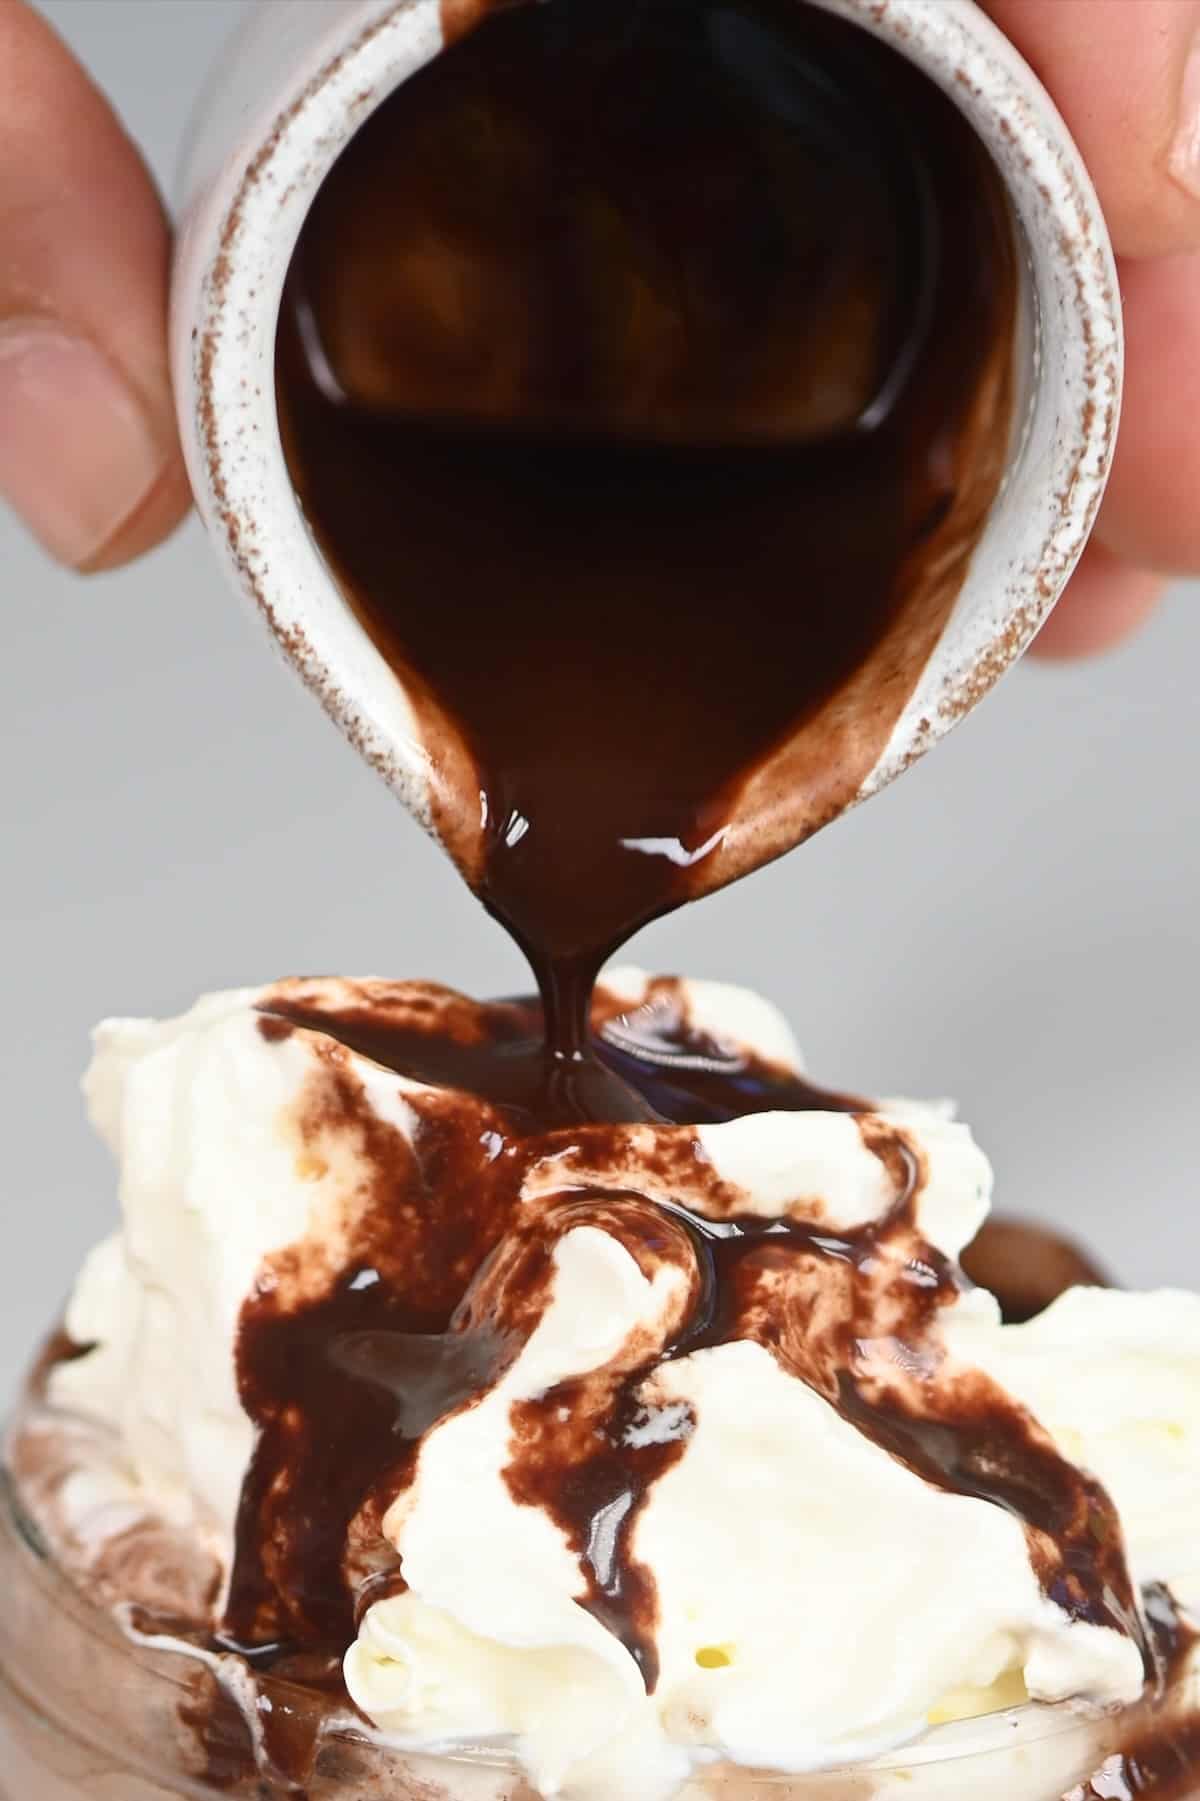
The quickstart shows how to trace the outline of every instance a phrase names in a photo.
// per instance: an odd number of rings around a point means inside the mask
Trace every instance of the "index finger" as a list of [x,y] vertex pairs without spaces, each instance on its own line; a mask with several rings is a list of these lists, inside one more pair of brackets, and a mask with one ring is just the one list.
[[983,0],[988,12],[1030,63],[1058,104],[1095,181],[1117,252],[1126,257],[1147,257],[1200,249],[1200,0]]

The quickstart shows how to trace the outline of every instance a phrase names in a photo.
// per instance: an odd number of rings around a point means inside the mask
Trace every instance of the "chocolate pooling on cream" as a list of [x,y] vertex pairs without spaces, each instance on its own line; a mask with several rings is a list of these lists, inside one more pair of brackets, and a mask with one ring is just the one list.
[[[226,1628],[236,1643],[259,1647],[346,1646],[364,1606],[404,1586],[403,1570],[383,1547],[382,1517],[409,1480],[422,1434],[495,1384],[531,1336],[551,1298],[554,1245],[577,1225],[596,1225],[623,1244],[647,1276],[666,1263],[685,1276],[686,1300],[657,1342],[638,1342],[606,1368],[514,1405],[508,1485],[515,1499],[548,1511],[578,1555],[586,1605],[629,1648],[651,1690],[656,1676],[654,1578],[634,1554],[633,1527],[652,1486],[686,1448],[686,1426],[664,1440],[628,1430],[648,1409],[647,1385],[659,1367],[696,1350],[744,1339],[759,1343],[863,1433],[928,1482],[1002,1506],[1025,1525],[1033,1565],[1046,1591],[1071,1617],[1116,1628],[1146,1644],[1114,1509],[1099,1483],[1062,1458],[1037,1424],[981,1371],[960,1371],[952,1384],[927,1379],[943,1362],[937,1320],[962,1288],[956,1269],[921,1236],[916,1215],[925,1175],[916,1139],[862,1104],[806,1087],[781,1069],[731,1056],[725,1109],[719,1109],[711,1038],[692,1032],[682,986],[658,981],[639,1010],[623,1014],[601,988],[594,1023],[602,1047],[617,1038],[635,1084],[642,1021],[649,1082],[668,1046],[678,1065],[704,1063],[710,1113],[737,1117],[751,1088],[777,1105],[853,1108],[866,1148],[881,1162],[893,1199],[883,1217],[853,1231],[836,1230],[803,1195],[778,1219],[746,1215],[743,1196],[718,1178],[692,1125],[585,1124],[565,1129],[453,1085],[405,1090],[418,1122],[411,1141],[373,1112],[345,1046],[361,1049],[369,1018],[373,1052],[398,1042],[420,1067],[411,1039],[427,1035],[432,1056],[465,1042],[472,1057],[513,1044],[515,1026],[532,1024],[534,1003],[473,1004],[429,986],[366,984],[336,1007],[319,985],[283,984],[263,1002],[263,1036],[311,1029],[320,1060],[301,1129],[315,1149],[331,1125],[365,1148],[374,1183],[342,1265],[316,1300],[307,1271],[299,1303],[293,1253],[282,1253],[244,1310],[239,1348],[240,1393],[260,1435],[243,1502]],[[911,1351],[916,1377],[863,1351],[881,1336]],[[540,1195],[533,1171],[554,1167],[554,1190]]]
[[[1143,1762],[1181,1724],[1168,1687],[1191,1640],[1165,1591],[1133,1592],[1118,1517],[1102,1486],[1058,1451],[1037,1422],[982,1370],[951,1360],[941,1326],[967,1279],[925,1236],[921,1218],[937,1165],[926,1160],[928,1122],[823,1091],[696,1023],[689,985],[661,979],[597,989],[592,1026],[602,1059],[619,1047],[623,1079],[635,1086],[702,1073],[708,1117],[733,1120],[753,1106],[834,1109],[877,1171],[867,1221],[843,1227],[818,1186],[755,1213],[752,1195],[719,1174],[715,1147],[693,1123],[583,1123],[565,1127],[538,1118],[520,1087],[512,1101],[457,1086],[455,1076],[539,1041],[537,1002],[475,1003],[426,983],[288,981],[258,996],[259,1054],[288,1060],[287,1148],[300,1180],[321,1177],[325,1160],[351,1159],[336,1221],[266,1258],[242,1308],[236,1354],[240,1400],[258,1430],[237,1524],[234,1567],[213,1619],[212,1592],[190,1621],[146,1595],[134,1627],[246,1659],[265,1718],[244,1715],[197,1670],[198,1697],[186,1716],[199,1727],[210,1780],[241,1792],[300,1796],[355,1722],[340,1674],[342,1657],[374,1603],[404,1592],[403,1537],[384,1521],[413,1485],[427,1434],[491,1396],[556,1301],[556,1249],[579,1227],[595,1228],[623,1247],[665,1302],[650,1309],[605,1362],[509,1402],[501,1480],[518,1507],[537,1508],[557,1525],[579,1568],[578,1603],[625,1646],[652,1694],[659,1678],[659,1605],[654,1567],[639,1557],[638,1525],[658,1485],[684,1456],[704,1419],[673,1395],[672,1366],[695,1353],[740,1342],[758,1344],[787,1375],[823,1397],[845,1423],[932,1486],[1001,1508],[1023,1527],[1033,1573],[1070,1619],[1126,1632],[1143,1650],[1147,1698],[1135,1715]],[[387,1074],[389,1060],[438,1078],[435,1085]],[[87,1355],[63,1342],[54,1355]]]
[[[302,1025],[334,1037],[347,1048],[410,1079],[471,1094],[532,1125],[555,1123],[555,1111],[546,1111],[545,1024],[540,1002],[524,998],[491,1005],[484,1016],[475,1006],[447,1004],[447,990],[408,983],[402,1018],[383,1013],[366,998],[330,1014],[280,991],[262,1017],[260,1029],[269,1040]],[[602,987],[592,991],[589,1051],[601,1068],[621,1078],[628,1091],[638,1096],[649,1119],[697,1125],[725,1121],[753,1113],[818,1109],[847,1112],[868,1110],[869,1102],[812,1085],[792,1070],[770,1064],[742,1048],[716,1042],[689,1020],[680,981],[661,977],[653,980],[632,1024],[618,1001]]]
[[[469,881],[530,959],[541,1001],[458,1009],[435,991],[391,1009],[379,995],[338,1010],[291,984],[264,1007],[262,1034],[323,1033],[312,1125],[359,1130],[376,1179],[359,1246],[321,1298],[294,1303],[286,1260],[244,1312],[238,1355],[242,1398],[260,1433],[243,1500],[225,1633],[264,1662],[347,1646],[363,1607],[405,1583],[380,1529],[431,1425],[489,1390],[529,1338],[548,1300],[556,1239],[584,1217],[619,1237],[645,1270],[665,1259],[686,1273],[689,1301],[668,1339],[514,1410],[510,1491],[556,1518],[579,1559],[585,1606],[630,1649],[651,1691],[657,1675],[654,1578],[632,1551],[638,1510],[686,1440],[648,1441],[634,1430],[653,1369],[698,1347],[754,1338],[868,1436],[927,1480],[1007,1508],[1024,1524],[1045,1590],[1073,1616],[1143,1634],[1111,1503],[983,1375],[956,1386],[953,1401],[859,1365],[855,1334],[884,1315],[899,1342],[925,1348],[959,1278],[916,1231],[921,1165],[899,1126],[705,1039],[669,984],[631,1021],[594,985],[599,967],[640,925],[794,844],[843,809],[877,760],[944,624],[1002,474],[1010,424],[1016,261],[998,175],[951,102],[891,51],[844,22],[789,0],[554,3],[446,19],[453,46],[381,107],[335,165],[305,225],[288,279],[278,337],[278,403],[288,465],[314,535],[349,602],[412,698],[430,765],[434,825]],[[837,1235],[803,1213],[771,1222],[743,1217],[704,1160],[694,1127],[751,1112],[818,1107],[852,1112],[895,1188],[885,1221]],[[411,1144],[364,1106],[347,1049],[422,1083]],[[586,1184],[517,1208],[529,1170],[549,1153],[586,1171]],[[834,1338],[796,1328],[806,1309],[778,1302],[817,1286],[842,1292]]]
[[1168,1590],[1154,1583],[1143,1591],[1144,1610],[1149,1630],[1151,1670],[1146,1717],[1127,1743],[1107,1756],[1089,1780],[1071,1790],[1062,1801],[1135,1801],[1150,1796],[1156,1801],[1191,1801],[1197,1791],[1197,1772],[1200,1768],[1200,1716],[1162,1705],[1197,1645],[1197,1629],[1181,1614]]
[[[685,1196],[696,1177],[697,1141],[689,1126],[631,1140],[629,1126],[556,1127],[539,1119],[534,1106],[542,1032],[538,1003],[518,1001],[479,1007],[430,985],[381,986],[332,1011],[318,987],[283,983],[264,1004],[259,1030],[270,1043],[299,1028],[322,1033],[325,1077],[312,1098],[311,1136],[329,1127],[362,1132],[378,1185],[359,1225],[361,1256],[351,1255],[326,1298],[294,1309],[286,1267],[245,1310],[238,1350],[242,1398],[262,1434],[244,1493],[228,1626],[237,1644],[349,1643],[359,1604],[342,1576],[347,1540],[382,1537],[378,1522],[403,1483],[410,1453],[395,1451],[492,1384],[531,1333],[545,1302],[554,1237],[576,1214],[538,1211],[535,1226],[520,1228],[529,1263],[483,1306],[471,1285],[501,1240],[512,1240],[527,1172],[551,1153],[587,1164],[589,1218],[597,1220],[596,1171],[611,1185],[603,1223],[631,1248],[666,1238],[676,1259],[694,1267],[698,1298],[689,1336],[736,1337],[735,1321],[722,1322],[719,1268],[742,1260],[744,1248],[721,1250],[720,1238],[750,1242],[773,1222],[707,1225],[673,1198],[658,1213],[627,1186],[656,1173],[665,1193]],[[852,1109],[866,1104],[815,1088],[787,1070],[721,1045],[691,1025],[681,984],[660,978],[631,1016],[603,988],[592,1014],[601,1058],[655,1105],[698,1123],[767,1110]],[[381,1124],[366,1107],[344,1047],[438,1089],[408,1095],[421,1119],[415,1144]],[[631,1396],[573,1397],[571,1430],[583,1443],[600,1415],[628,1403],[646,1369],[630,1372]],[[646,1665],[652,1606],[619,1633]],[[391,1583],[386,1569],[367,1578],[372,1601]],[[539,1480],[532,1465],[512,1480],[532,1493]],[[616,1618],[618,1602],[596,1600],[606,1624]],[[634,1589],[635,1579],[613,1570],[611,1586]],[[587,1525],[576,1517],[570,1535],[586,1543]]]
[[[854,26],[794,0],[553,0],[485,15],[449,9],[450,48],[378,109],[336,164],[306,222],[287,281],[277,343],[278,408],[289,469],[314,536],[356,614],[411,696],[431,771],[433,824],[481,899],[528,955],[540,997],[477,1007],[430,986],[363,985],[336,1007],[319,984],[283,983],[263,1001],[258,1030],[271,1045],[308,1032],[318,1057],[300,1129],[314,1156],[330,1128],[357,1143],[372,1184],[336,1270],[302,1268],[303,1248],[276,1255],[242,1312],[236,1356],[241,1401],[257,1429],[221,1621],[191,1628],[206,1647],[241,1653],[271,1691],[259,1743],[220,1696],[200,1714],[214,1784],[302,1794],[330,1711],[348,1706],[338,1670],[365,1610],[406,1582],[382,1529],[431,1428],[490,1392],[550,1305],[556,1244],[578,1224],[599,1225],[648,1274],[668,1265],[685,1278],[676,1318],[601,1369],[514,1404],[506,1482],[515,1502],[547,1511],[579,1560],[581,1604],[627,1647],[651,1693],[658,1677],[655,1576],[636,1556],[635,1525],[655,1484],[687,1449],[687,1418],[669,1435],[642,1432],[656,1371],[701,1348],[755,1341],[861,1433],[930,1484],[1002,1507],[1022,1524],[1042,1588],[1073,1619],[1120,1629],[1142,1646],[1151,1687],[1164,1682],[1167,1603],[1135,1596],[1111,1500],[980,1370],[939,1386],[939,1319],[964,1280],[917,1225],[925,1173],[916,1140],[859,1097],[828,1093],[697,1028],[680,984],[657,982],[633,1014],[595,980],[602,963],[641,925],[797,843],[845,808],[877,761],[945,623],[1002,476],[1011,422],[1016,256],[999,176],[953,104],[911,66]],[[696,1128],[761,1111],[849,1113],[891,1186],[886,1215],[854,1231],[833,1230],[802,1194],[777,1219],[755,1217],[713,1171]],[[354,1055],[404,1077],[413,1134],[387,1124],[368,1103]],[[880,1333],[913,1354],[911,1369],[863,1350]],[[530,1172],[553,1159],[563,1185],[530,1199]]]
[[287,461],[312,531],[352,607],[413,698],[430,763],[434,824],[470,882],[530,958],[545,1007],[550,1058],[543,1107],[560,1120],[644,1117],[644,1101],[591,1059],[587,1000],[598,968],[641,924],[786,849],[844,808],[876,762],[944,624],[1002,475],[1010,428],[1016,259],[999,176],[959,112],[928,79],[862,30],[794,0],[555,1],[447,22],[458,42],[385,101],[336,163],[305,222],[288,280],[278,338],[278,402]]

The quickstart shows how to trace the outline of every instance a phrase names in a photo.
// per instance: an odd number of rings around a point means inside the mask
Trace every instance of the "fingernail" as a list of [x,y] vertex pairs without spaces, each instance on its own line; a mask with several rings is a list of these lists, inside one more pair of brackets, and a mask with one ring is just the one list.
[[82,566],[94,559],[138,508],[160,476],[166,460],[140,402],[113,365],[94,345],[50,321],[23,319],[0,324],[0,491],[54,558],[70,566]]
[[1169,157],[1169,168],[1174,179],[1194,197],[1200,198],[1200,31],[1194,40],[1184,69],[1176,131]]

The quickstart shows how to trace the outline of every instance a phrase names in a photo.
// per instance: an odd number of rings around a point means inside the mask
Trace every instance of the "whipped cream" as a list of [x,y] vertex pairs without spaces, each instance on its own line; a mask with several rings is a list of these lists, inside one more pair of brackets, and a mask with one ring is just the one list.
[[[1145,1678],[1137,1589],[1108,1609],[1096,1597],[1121,1590],[1126,1568],[1113,1515],[1106,1583],[1080,1590],[1081,1510],[1119,1512],[1135,1584],[1170,1583],[1178,1600],[1200,1602],[1200,1553],[1188,1514],[1200,1477],[1200,1297],[1074,1290],[1028,1326],[1003,1326],[992,1296],[957,1283],[954,1262],[986,1217],[992,1182],[987,1160],[943,1105],[761,1113],[698,1127],[639,1125],[550,1133],[518,1152],[496,1110],[387,1068],[311,1023],[315,1015],[384,1017],[408,1030],[482,1034],[489,1011],[426,985],[325,981],[211,996],[176,1022],[114,1021],[100,1028],[86,1095],[121,1168],[122,1230],[89,1259],[68,1310],[67,1332],[89,1352],[52,1370],[50,1407],[106,1431],[121,1484],[91,1481],[60,1497],[99,1529],[140,1507],[201,1541],[221,1572],[218,1617],[238,1586],[240,1504],[288,1417],[254,1389],[254,1334],[380,1286],[422,1288],[420,1209],[472,1133],[460,1206],[514,1167],[506,1214],[466,1252],[450,1321],[422,1342],[466,1370],[415,1423],[397,1401],[406,1456],[394,1434],[346,1528],[339,1576],[364,1605],[344,1661],[348,1693],[381,1735],[410,1748],[498,1743],[513,1750],[544,1795],[659,1801],[712,1760],[798,1772],[870,1759],[939,1723],[1029,1698],[1105,1708],[1137,1699]],[[715,984],[681,983],[673,1002],[708,1052],[799,1069],[788,1028],[764,1001]],[[635,1043],[659,988],[639,971],[605,978],[606,1032]],[[338,1332],[336,1356],[380,1390],[399,1336]],[[262,1492],[279,1534],[287,1527],[285,1471],[306,1468],[301,1439]],[[1024,1512],[1012,1500],[1028,1477],[1052,1495]],[[290,1006],[310,1023],[277,1025]]]

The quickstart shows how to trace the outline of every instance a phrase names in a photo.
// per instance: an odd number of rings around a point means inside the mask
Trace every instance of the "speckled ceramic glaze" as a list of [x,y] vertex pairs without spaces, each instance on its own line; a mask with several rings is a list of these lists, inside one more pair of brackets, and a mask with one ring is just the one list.
[[[276,323],[288,262],[312,199],[340,150],[378,104],[443,48],[439,0],[259,0],[209,84],[189,141],[172,307],[172,354],[181,426],[198,506],[231,580],[259,609],[285,653],[340,727],[422,822],[430,819],[428,762],[403,688],[358,624],[316,549],[293,495],[277,424],[273,370]],[[1062,589],[1085,543],[1102,494],[1115,439],[1122,361],[1119,297],[1110,246],[1092,186],[1054,105],[1017,53],[971,0],[814,0],[893,45],[934,79],[964,110],[1004,174],[1023,243],[1017,416],[1006,477],[944,633],[857,800],[881,788],[948,730],[1024,649]]]

